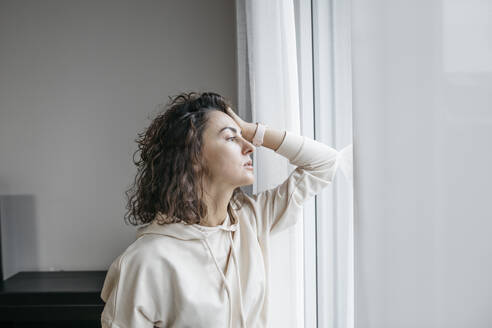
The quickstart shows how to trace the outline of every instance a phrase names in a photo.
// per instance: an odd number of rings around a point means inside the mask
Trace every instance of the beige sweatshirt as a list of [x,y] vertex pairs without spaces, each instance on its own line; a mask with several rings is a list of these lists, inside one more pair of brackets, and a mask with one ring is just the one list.
[[249,197],[240,210],[232,210],[232,219],[228,214],[222,225],[211,227],[178,223],[159,225],[155,221],[138,229],[136,240],[112,263],[108,271],[100,297],[106,302],[101,318],[102,328],[153,327],[192,327],[197,328],[230,327],[268,327],[268,310],[270,271],[270,237],[295,224],[301,216],[303,203],[331,183],[341,158],[341,152],[322,143],[287,131],[284,141],[275,152],[287,158],[296,168],[282,184]]

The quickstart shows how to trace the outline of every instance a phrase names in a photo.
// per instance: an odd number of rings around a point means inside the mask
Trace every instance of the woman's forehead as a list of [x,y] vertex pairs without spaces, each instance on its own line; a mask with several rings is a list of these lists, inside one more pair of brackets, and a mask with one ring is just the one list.
[[219,133],[223,128],[227,127],[231,127],[235,129],[240,133],[241,130],[233,118],[226,114],[222,112],[216,111],[214,111],[210,118],[210,121],[211,125],[216,132]]

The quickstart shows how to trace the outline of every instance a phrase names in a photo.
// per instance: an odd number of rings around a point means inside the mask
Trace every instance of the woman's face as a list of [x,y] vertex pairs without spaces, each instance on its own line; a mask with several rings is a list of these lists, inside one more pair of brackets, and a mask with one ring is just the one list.
[[209,117],[203,136],[203,156],[209,171],[210,176],[208,178],[209,182],[216,184],[220,188],[233,188],[253,184],[254,180],[254,174],[252,169],[245,166],[247,162],[252,161],[250,154],[255,150],[255,146],[242,137],[240,128],[234,120],[228,114],[215,110],[208,113]]

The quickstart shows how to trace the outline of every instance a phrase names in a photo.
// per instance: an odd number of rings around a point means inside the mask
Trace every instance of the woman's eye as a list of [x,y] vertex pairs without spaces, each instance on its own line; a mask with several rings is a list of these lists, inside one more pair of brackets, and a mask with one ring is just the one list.
[[226,140],[235,139],[236,139],[236,137],[231,137]]

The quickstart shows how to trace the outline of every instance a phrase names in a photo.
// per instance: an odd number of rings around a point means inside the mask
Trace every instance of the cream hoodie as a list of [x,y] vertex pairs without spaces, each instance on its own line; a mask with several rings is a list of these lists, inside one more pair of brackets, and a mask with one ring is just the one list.
[[268,311],[270,268],[270,237],[295,224],[302,213],[302,204],[331,183],[343,154],[320,142],[287,131],[283,142],[275,152],[287,158],[296,168],[285,181],[276,187],[251,196],[247,195],[247,200],[239,210],[231,209],[232,219],[228,214],[222,225],[211,227],[178,223],[159,225],[155,221],[138,229],[137,238],[111,265],[105,279],[101,297],[106,304],[101,317],[102,328],[157,327],[229,328],[244,327],[268,327]]

